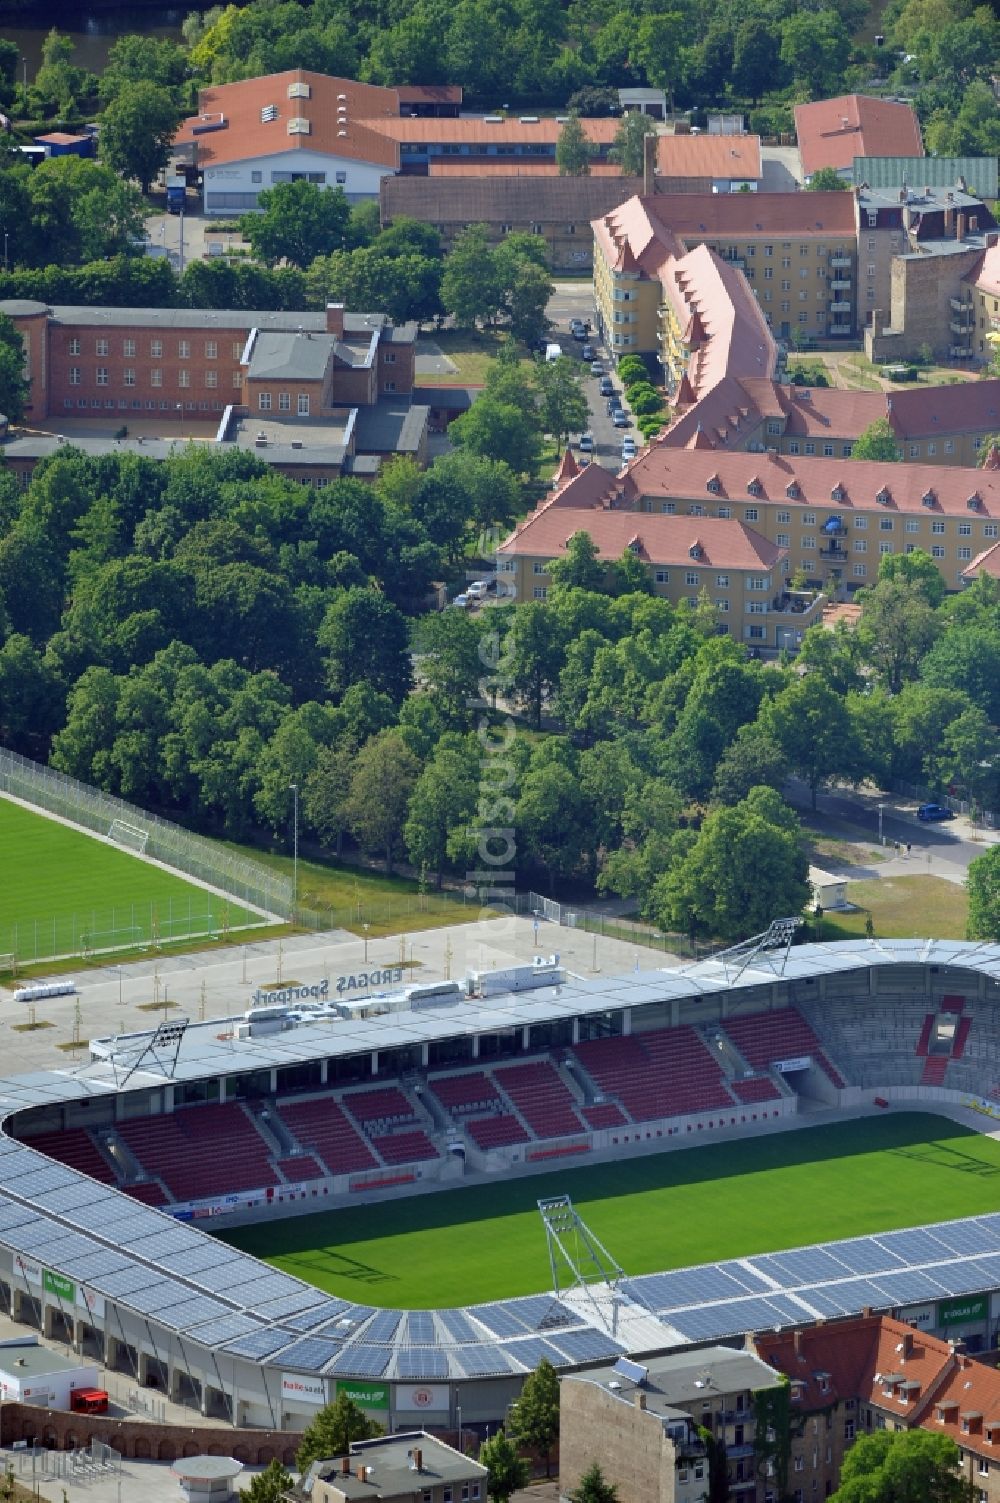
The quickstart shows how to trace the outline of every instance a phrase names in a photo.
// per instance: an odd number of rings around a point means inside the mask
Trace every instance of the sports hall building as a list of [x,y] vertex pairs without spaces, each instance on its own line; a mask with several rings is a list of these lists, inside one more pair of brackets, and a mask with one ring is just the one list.
[[1000,956],[990,947],[944,942],[854,942],[716,959],[682,970],[582,980],[552,963],[526,978],[522,970],[345,1003],[338,1019],[304,1022],[279,1005],[258,1016],[91,1042],[91,1060],[75,1071],[42,1072],[0,1082],[0,1303],[17,1318],[224,1422],[295,1430],[343,1387],[392,1428],[497,1421],[543,1355],[564,1372],[643,1353],[664,1352],[876,1310],[889,1312],[979,1349],[995,1344],[1000,1318],[1000,1214],[631,1278],[593,1299],[580,1289],[436,1310],[382,1310],[362,1297],[331,1297],[214,1239],[207,1230],[551,1169],[590,1162],[790,1124],[805,1106],[871,1108],[873,1101],[972,1104],[988,1115],[1000,1109]]

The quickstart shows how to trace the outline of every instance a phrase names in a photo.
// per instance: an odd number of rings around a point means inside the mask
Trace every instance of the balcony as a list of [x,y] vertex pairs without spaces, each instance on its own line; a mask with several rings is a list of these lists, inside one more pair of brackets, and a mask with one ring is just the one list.
[[952,333],[957,336],[968,336],[971,332],[971,326],[968,322],[952,320],[949,326]]
[[832,562],[844,562],[847,558],[847,550],[836,542],[832,542],[821,546],[819,550],[820,557]]
[[840,277],[841,278],[832,279],[829,284],[832,291],[849,291],[852,286],[852,282],[850,278]]
[[[784,589],[771,599],[770,614],[787,615],[807,619],[819,610],[825,602],[825,596],[813,590],[798,590]],[[729,1456],[742,1454],[739,1450],[733,1447],[726,1447]]]
[[829,260],[829,264],[832,268],[839,269],[848,269],[851,265],[851,257],[846,255],[832,254]]
[[950,298],[949,303],[950,309],[955,312],[967,314],[971,318],[974,312],[972,305],[961,299],[955,298]]
[[754,1452],[754,1447],[752,1443],[746,1443],[738,1445],[726,1445],[726,1459],[740,1459],[752,1456]]
[[829,311],[834,314],[839,313],[849,313],[852,307],[851,302],[841,299],[829,303]]

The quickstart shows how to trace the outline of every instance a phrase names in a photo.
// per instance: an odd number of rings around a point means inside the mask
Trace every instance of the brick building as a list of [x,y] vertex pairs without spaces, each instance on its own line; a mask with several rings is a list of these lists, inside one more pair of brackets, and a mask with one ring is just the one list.
[[735,1503],[756,1503],[753,1393],[779,1388],[780,1378],[754,1354],[718,1346],[648,1358],[644,1366],[628,1363],[631,1378],[614,1366],[563,1377],[560,1386],[560,1488],[565,1496],[595,1461],[627,1503],[701,1503],[708,1491],[708,1461],[706,1444],[699,1431],[709,1431],[715,1441],[725,1443],[730,1494]]

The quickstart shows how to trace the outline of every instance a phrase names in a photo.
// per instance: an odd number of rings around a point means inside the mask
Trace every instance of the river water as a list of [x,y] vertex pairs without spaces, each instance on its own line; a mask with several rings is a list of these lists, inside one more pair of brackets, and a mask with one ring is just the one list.
[[36,0],[25,10],[5,12],[0,0],[0,36],[17,43],[27,64],[29,83],[40,65],[41,49],[45,36],[53,26],[71,37],[76,47],[75,64],[96,73],[103,70],[109,48],[120,34],[134,32],[180,40],[182,22],[191,9],[206,8],[195,0],[179,5],[125,5],[101,8],[59,0],[43,5]]

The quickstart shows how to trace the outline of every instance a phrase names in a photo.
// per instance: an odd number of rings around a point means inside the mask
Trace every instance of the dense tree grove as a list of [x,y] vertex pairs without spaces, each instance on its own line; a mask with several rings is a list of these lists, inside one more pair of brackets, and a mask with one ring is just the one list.
[[[718,633],[711,604],[675,607],[654,595],[630,556],[605,568],[584,533],[573,539],[545,600],[426,614],[426,594],[483,526],[511,520],[518,486],[506,462],[464,446],[423,472],[400,460],[372,486],[347,478],[316,492],[273,473],[251,453],[213,454],[197,446],[163,464],[125,453],[90,459],[68,447],[38,467],[26,491],[0,475],[0,738],[8,746],[204,830],[235,836],[288,830],[290,783],[302,788],[302,830],[332,854],[355,848],[390,866],[404,858],[431,883],[475,869],[481,829],[510,830],[510,859],[520,880],[600,889],[629,898],[664,930],[735,938],[780,911],[798,912],[808,897],[801,827],[780,793],[788,773],[816,792],[829,780],[908,778],[940,790],[957,783],[982,805],[995,808],[1000,789],[995,727],[1000,716],[1000,591],[986,578],[960,596],[945,597],[934,562],[920,553],[885,561],[880,580],[860,595],[864,610],[857,630],[809,630],[794,665],[749,660],[742,645]],[[504,389],[514,368],[495,377],[515,411],[543,397]]]

